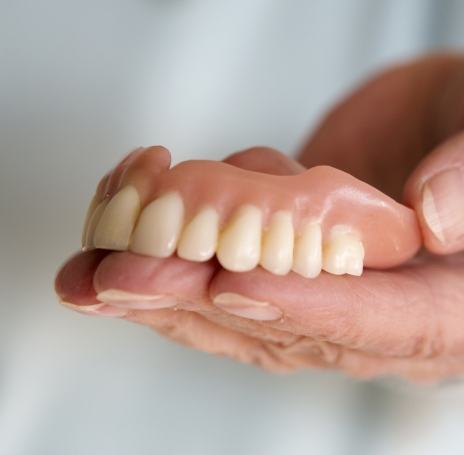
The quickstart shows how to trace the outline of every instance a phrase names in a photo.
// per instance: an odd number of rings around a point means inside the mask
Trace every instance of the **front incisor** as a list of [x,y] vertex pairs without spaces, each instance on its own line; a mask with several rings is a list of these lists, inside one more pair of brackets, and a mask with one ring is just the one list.
[[181,235],[177,250],[177,255],[183,259],[202,262],[211,259],[214,255],[216,251],[218,239],[219,221],[219,216],[216,210],[211,207],[206,207],[199,211],[184,229]]
[[291,270],[293,258],[294,236],[294,230],[291,212],[281,211],[277,211],[271,218],[268,229],[263,236],[262,250],[260,263],[263,268],[277,275],[285,275]]
[[261,244],[262,215],[260,209],[251,205],[245,205],[240,207],[225,227],[219,238],[217,257],[222,266],[228,270],[238,272],[247,271],[251,270],[257,266],[260,258]]
[[168,257],[175,251],[183,224],[184,214],[184,206],[183,201],[179,193],[175,192],[169,192],[154,200],[145,207],[140,216],[139,220],[133,233],[130,249],[132,252],[161,258]]
[[140,211],[140,199],[136,189],[133,185],[128,185],[115,194],[108,203],[103,212],[94,233],[94,243],[95,247],[99,248],[123,251],[128,249],[131,235],[136,221]]

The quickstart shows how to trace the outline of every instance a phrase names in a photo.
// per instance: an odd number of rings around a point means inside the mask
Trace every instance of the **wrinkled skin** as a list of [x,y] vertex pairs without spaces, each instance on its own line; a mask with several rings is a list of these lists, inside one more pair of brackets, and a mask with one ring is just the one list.
[[[324,274],[315,279],[306,279],[293,273],[283,277],[272,275],[260,268],[244,273],[233,273],[222,269],[215,260],[205,263],[190,263],[177,258],[160,259],[138,256],[128,252],[105,252],[98,250],[77,254],[58,273],[56,288],[61,299],[78,305],[75,310],[96,302],[96,293],[112,288],[134,292],[167,295],[179,301],[176,309],[140,310],[129,309],[120,317],[151,327],[161,334],[183,344],[211,353],[229,356],[243,362],[256,364],[270,371],[287,372],[309,367],[339,369],[353,376],[367,378],[387,374],[399,375],[415,381],[434,381],[464,374],[464,253],[464,240],[445,244],[437,244],[421,217],[419,182],[452,159],[464,167],[464,133],[459,134],[464,122],[464,60],[459,56],[437,55],[401,66],[381,74],[360,88],[327,116],[295,161],[269,149],[255,148],[231,156],[226,161],[237,166],[269,173],[291,174],[304,167],[327,164],[349,172],[417,210],[426,247],[417,258],[395,269],[379,271],[365,270],[362,278]],[[234,292],[257,300],[271,302],[283,311],[284,317],[277,321],[255,321],[228,314],[213,305],[212,298],[220,292]]]

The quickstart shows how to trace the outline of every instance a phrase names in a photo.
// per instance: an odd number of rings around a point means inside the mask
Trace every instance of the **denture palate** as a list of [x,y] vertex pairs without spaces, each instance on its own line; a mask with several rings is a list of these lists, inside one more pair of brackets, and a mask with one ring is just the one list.
[[[122,178],[118,190],[110,199],[97,195],[92,202],[86,220],[83,236],[83,249],[100,248],[119,251],[128,250],[138,254],[164,258],[175,254],[184,259],[198,262],[207,261],[216,256],[223,268],[235,272],[245,272],[260,266],[276,275],[284,275],[292,271],[308,278],[317,277],[322,270],[335,275],[361,275],[364,266],[372,268],[386,268],[401,264],[413,256],[419,248],[421,240],[415,215],[412,210],[400,204],[374,188],[344,172],[330,167],[318,166],[297,175],[279,176],[244,170],[222,162],[208,161],[186,161],[145,178]],[[138,170],[138,175],[151,170]]]

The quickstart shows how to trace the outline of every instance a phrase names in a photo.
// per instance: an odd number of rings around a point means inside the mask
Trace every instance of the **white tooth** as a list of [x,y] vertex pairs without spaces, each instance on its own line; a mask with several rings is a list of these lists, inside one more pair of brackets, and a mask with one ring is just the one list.
[[269,225],[269,229],[265,232],[263,240],[260,264],[265,269],[277,275],[285,275],[291,270],[293,258],[294,234],[292,215],[290,212],[282,211],[277,211],[271,218]]
[[210,207],[205,207],[197,214],[183,230],[177,249],[177,255],[182,258],[193,261],[206,261],[213,257],[217,247],[219,223],[219,216],[216,210]]
[[130,250],[136,253],[163,258],[168,257],[175,251],[183,224],[184,212],[184,205],[180,194],[176,192],[169,192],[154,200],[143,209],[133,234],[131,243]]
[[128,249],[130,238],[138,215],[140,211],[140,199],[136,189],[133,185],[128,185],[116,193],[107,204],[102,214],[94,233],[94,243],[95,247],[99,248],[124,251]]
[[94,241],[94,233],[97,226],[100,220],[101,216],[109,201],[109,199],[105,198],[98,204],[94,211],[89,220],[88,227],[86,232],[86,236],[82,250],[86,251],[90,249],[95,248]]
[[86,213],[82,234],[81,245],[84,250],[86,247],[87,232],[88,230],[90,220],[98,204],[97,194],[96,196],[95,194],[90,203]]
[[363,272],[363,264],[364,250],[363,246],[361,242],[359,242],[358,247],[358,254],[353,257],[347,261],[347,272],[345,273],[356,276],[361,276]]
[[228,270],[236,272],[251,270],[258,265],[260,256],[261,237],[262,215],[260,209],[251,205],[246,205],[239,208],[221,234],[219,240],[217,253],[217,257],[222,266]]
[[292,270],[306,278],[315,278],[320,274],[322,265],[322,235],[320,223],[310,222],[304,226],[295,242],[294,258]]
[[327,272],[337,275],[347,274],[360,276],[363,270],[364,248],[362,243],[359,238],[355,233],[345,226],[340,225],[333,228],[329,239],[324,246],[323,259],[323,269]]

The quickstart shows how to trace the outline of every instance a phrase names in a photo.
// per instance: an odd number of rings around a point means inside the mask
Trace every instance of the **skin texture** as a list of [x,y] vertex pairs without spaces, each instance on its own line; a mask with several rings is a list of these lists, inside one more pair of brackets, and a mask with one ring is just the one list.
[[[415,209],[425,243],[426,250],[405,264],[391,270],[365,270],[362,278],[324,274],[310,280],[291,274],[281,277],[269,274],[260,268],[244,273],[234,273],[221,269],[215,260],[204,263],[190,263],[177,258],[159,259],[139,256],[126,252],[109,253],[97,250],[77,254],[62,267],[56,279],[56,290],[61,300],[72,303],[77,311],[97,305],[91,314],[107,314],[113,309],[115,315],[153,328],[159,333],[183,344],[215,354],[224,355],[277,372],[287,372],[309,367],[338,369],[354,376],[366,378],[388,374],[400,375],[415,381],[434,381],[464,374],[464,280],[464,236],[458,235],[440,243],[431,231],[422,213],[422,195],[424,182],[447,167],[464,169],[464,134],[460,133],[464,118],[464,62],[461,56],[437,55],[403,65],[381,74],[363,86],[329,113],[300,155],[299,160],[304,166],[329,165],[341,169],[399,199]],[[228,314],[212,303],[213,298],[222,292],[231,292],[264,302],[270,302],[282,310],[283,317],[275,321],[257,321]],[[270,149],[255,148],[232,156],[226,161],[241,168],[281,175],[298,172],[298,163]],[[152,310],[131,309],[131,302],[114,302],[102,305],[96,298],[98,292],[115,289],[144,294],[167,296],[177,307]],[[100,186],[104,186],[121,178],[110,174]]]

